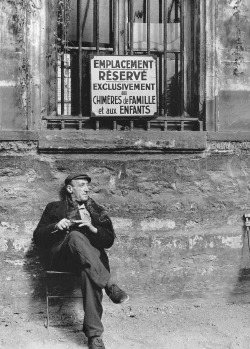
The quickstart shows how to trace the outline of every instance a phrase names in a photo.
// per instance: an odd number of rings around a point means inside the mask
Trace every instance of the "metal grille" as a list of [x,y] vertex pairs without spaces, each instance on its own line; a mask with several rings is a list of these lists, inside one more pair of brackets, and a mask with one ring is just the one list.
[[[58,25],[58,34],[59,40],[57,66],[57,115],[45,117],[48,129],[97,129],[127,130],[140,129],[149,130],[153,129],[168,130],[202,130],[202,122],[197,118],[190,117],[184,109],[184,0],[124,0],[123,9],[124,24],[120,23],[118,0],[64,0],[64,6],[58,7],[58,16],[61,20]],[[111,54],[118,55],[121,50],[121,44],[119,40],[119,32],[122,26],[124,29],[124,47],[122,47],[123,54],[130,56],[137,55],[150,55],[154,54],[157,58],[157,99],[158,118],[151,120],[131,120],[110,120],[103,118],[99,120],[90,119],[90,77],[89,54]],[[68,7],[66,12],[66,3]]]

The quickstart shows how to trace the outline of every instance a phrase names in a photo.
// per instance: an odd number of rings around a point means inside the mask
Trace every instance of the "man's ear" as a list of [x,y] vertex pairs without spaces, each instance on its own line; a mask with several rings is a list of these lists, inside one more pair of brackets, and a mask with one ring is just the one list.
[[67,192],[71,194],[72,194],[73,190],[71,185],[69,183],[66,187]]

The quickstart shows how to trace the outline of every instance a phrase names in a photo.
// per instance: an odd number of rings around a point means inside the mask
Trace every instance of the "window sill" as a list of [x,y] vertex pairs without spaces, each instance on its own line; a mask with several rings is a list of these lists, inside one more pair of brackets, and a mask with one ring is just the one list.
[[137,152],[164,152],[187,151],[197,152],[205,150],[207,141],[206,132],[195,131],[197,132],[185,131],[181,132],[177,131],[146,131],[90,131],[45,131],[40,134],[38,148],[40,152],[111,152],[109,151],[116,152],[128,151]]
[[26,131],[28,130],[20,131],[13,131],[9,130],[7,131],[0,131],[0,141],[38,141],[39,137],[39,133],[34,131]]
[[232,132],[226,132],[172,131],[89,131],[65,131],[61,130],[53,131],[24,131],[0,131],[0,142],[13,142],[17,141],[28,142],[30,141],[38,143],[38,148],[39,152],[49,152],[53,153],[64,152],[78,153],[95,152],[135,152],[139,153],[144,152],[148,153],[161,152],[201,152],[207,149],[207,142],[240,142],[250,142],[250,131]]
[[210,142],[249,142],[250,140],[250,132],[248,131],[228,132],[208,132],[207,136],[207,140]]

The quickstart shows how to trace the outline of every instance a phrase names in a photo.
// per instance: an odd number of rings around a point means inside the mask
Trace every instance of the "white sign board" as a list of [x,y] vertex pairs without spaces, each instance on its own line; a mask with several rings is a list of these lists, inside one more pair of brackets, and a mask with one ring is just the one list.
[[98,55],[91,58],[91,94],[92,116],[97,117],[131,117],[135,118],[156,116],[157,112],[157,96],[156,73],[156,59],[152,56],[102,56]]

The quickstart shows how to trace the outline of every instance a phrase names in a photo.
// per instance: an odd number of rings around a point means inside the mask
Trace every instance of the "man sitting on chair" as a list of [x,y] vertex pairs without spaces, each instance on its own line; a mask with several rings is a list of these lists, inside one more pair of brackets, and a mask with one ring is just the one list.
[[107,294],[113,302],[119,304],[124,302],[129,299],[128,295],[123,291],[113,282],[110,274],[109,261],[105,250],[111,247],[114,244],[115,234],[112,223],[110,219],[102,207],[89,197],[89,184],[92,180],[88,175],[80,173],[74,173],[65,178],[65,197],[63,200],[49,203],[45,209],[38,225],[34,232],[34,241],[40,247],[49,251],[51,257],[50,268],[60,271],[69,271],[80,274],[81,280],[81,286],[83,301],[84,316],[83,331],[88,338],[88,345],[90,349],[105,349],[102,338],[102,334],[104,330],[101,320],[103,311],[102,302],[104,288]]

